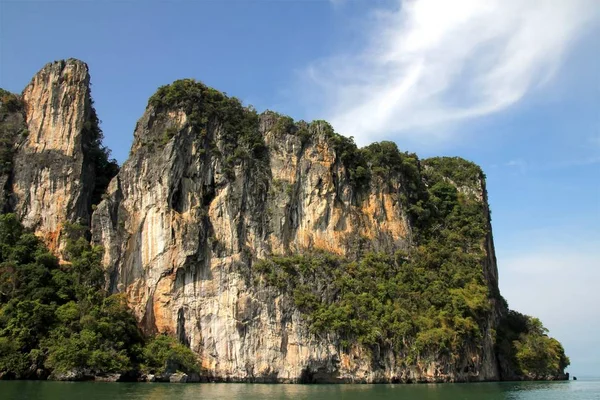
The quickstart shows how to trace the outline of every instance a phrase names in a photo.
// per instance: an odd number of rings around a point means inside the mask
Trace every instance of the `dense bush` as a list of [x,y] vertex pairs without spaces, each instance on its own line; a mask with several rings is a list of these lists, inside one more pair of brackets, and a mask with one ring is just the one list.
[[0,88],[0,173],[9,173],[12,169],[13,158],[15,150],[15,142],[19,134],[27,134],[24,121],[24,113],[22,101],[20,97],[5,90]]
[[[238,99],[228,97],[220,92],[192,79],[177,80],[171,84],[160,87],[150,99],[149,104],[158,110],[183,110],[186,114],[192,131],[204,137],[210,129],[219,129],[222,148],[218,150],[213,144],[212,151],[220,157],[226,173],[233,179],[232,168],[242,161],[263,163],[267,161],[268,151],[258,126],[259,116],[253,108],[244,108]],[[402,172],[411,180],[418,180],[418,160],[415,154],[401,153],[394,142],[381,142],[359,149],[353,139],[337,134],[329,123],[320,119],[309,123],[301,121],[295,123],[292,118],[275,113],[270,111],[277,119],[273,129],[275,133],[295,135],[299,137],[303,145],[309,142],[317,134],[323,135],[330,143],[340,164],[344,166],[349,179],[359,192],[367,188],[374,174],[388,179],[390,174]],[[168,143],[178,132],[172,127],[168,127],[157,142],[162,145]]]
[[479,326],[489,309],[486,287],[480,284],[475,276],[463,288],[452,282],[461,281],[465,276],[448,276],[449,271],[440,272],[427,264],[426,256],[418,251],[410,255],[398,253],[394,256],[370,253],[365,255],[358,261],[352,261],[328,254],[314,254],[309,256],[275,257],[269,260],[260,262],[254,268],[264,276],[266,283],[291,294],[297,308],[307,315],[313,333],[335,332],[346,346],[356,342],[371,348],[391,348],[409,360],[441,353],[446,354],[459,351],[465,345],[479,338]]
[[84,153],[89,159],[94,168],[95,184],[92,194],[91,205],[98,204],[101,200],[111,180],[119,172],[119,167],[116,160],[110,158],[111,151],[102,144],[103,138],[103,133],[99,126],[100,123],[92,102],[90,115],[84,125],[83,132],[88,141],[85,145]]
[[[84,237],[85,227],[66,223],[65,232],[67,236],[66,263],[60,264],[36,236],[24,229],[13,214],[0,215],[0,373],[7,373],[16,378],[35,378],[38,370],[62,372],[79,369],[86,369],[97,373],[118,372],[123,373],[137,370],[140,364],[156,365],[156,358],[147,358],[157,349],[156,340],[151,341],[145,348],[144,339],[122,295],[110,295],[104,289],[104,272],[100,266],[101,248],[90,245]],[[183,367],[190,371],[196,371],[193,354],[173,344],[178,356],[185,354]]]
[[529,376],[533,378],[542,378],[559,375],[570,364],[570,360],[565,354],[562,345],[555,339],[548,336],[548,330],[544,327],[539,319],[524,315],[514,311],[509,311],[500,324],[498,331],[497,347],[511,365],[511,369],[517,373]]
[[484,175],[480,167],[472,162],[463,159],[459,157],[433,157],[422,161],[423,162],[429,173],[445,177],[453,181],[458,186],[476,187],[479,181]]
[[158,335],[148,341],[143,351],[143,356],[144,362],[141,367],[144,372],[155,374],[163,374],[166,372],[174,372],[178,370],[188,373],[195,372],[199,372],[196,356],[189,348],[178,342],[172,337],[165,335]]
[[21,110],[23,105],[21,99],[16,95],[4,89],[0,88],[0,102],[2,103],[1,107],[3,112],[16,112]]

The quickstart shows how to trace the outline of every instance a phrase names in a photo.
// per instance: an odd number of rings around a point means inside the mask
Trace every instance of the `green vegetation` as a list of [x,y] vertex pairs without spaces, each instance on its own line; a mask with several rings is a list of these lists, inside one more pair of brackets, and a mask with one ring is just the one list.
[[[221,155],[221,160],[225,173],[229,178],[233,178],[233,168],[236,164],[244,161],[251,162],[265,162],[267,157],[267,149],[262,136],[258,130],[258,114],[252,108],[244,108],[239,100],[234,97],[228,97],[220,92],[192,79],[177,80],[170,85],[162,86],[150,99],[148,103],[157,109],[172,110],[183,110],[187,115],[192,132],[207,138],[207,132],[219,130],[221,149],[216,151],[215,145],[211,144],[215,153]],[[173,135],[166,133],[167,141],[161,140],[165,144]]]
[[65,229],[67,235],[66,256],[68,263],[60,264],[36,236],[24,229],[13,214],[0,215],[0,373],[16,378],[40,378],[52,371],[61,372],[86,369],[96,373],[117,372],[121,373],[134,372],[140,368],[140,364],[160,368],[159,364],[169,362],[186,372],[196,371],[194,355],[189,349],[169,343],[167,339],[154,339],[146,343],[122,295],[109,295],[104,289],[104,272],[100,266],[101,248],[90,245],[84,237],[86,230],[81,226],[68,224]]
[[26,135],[27,131],[25,127],[22,101],[20,97],[5,90],[0,88],[0,174],[8,174],[12,169],[13,157],[15,152],[14,147],[16,141],[19,134]]
[[169,368],[173,369],[181,370],[189,373],[193,372],[197,373],[200,371],[196,357],[189,348],[178,342],[174,338],[164,335],[159,335],[148,341],[143,351],[143,356],[144,362],[140,368],[146,373],[159,374],[163,374],[167,372]]
[[0,88],[0,102],[2,103],[1,110],[2,108],[2,113],[17,112],[21,110],[23,106],[22,101],[20,97],[10,92]]
[[177,134],[177,128],[173,127],[166,128],[161,139],[161,145],[164,146]]
[[274,114],[278,117],[278,119],[274,129],[277,132],[281,134],[285,133],[290,134],[295,133],[296,127],[294,121],[291,117],[278,114],[274,112],[270,112]]
[[444,355],[456,354],[465,346],[480,338],[479,326],[490,307],[486,287],[471,279],[464,287],[447,283],[448,277],[428,265],[424,255],[417,252],[409,257],[401,253],[391,256],[383,254],[366,254],[358,261],[351,261],[328,254],[315,254],[308,256],[278,257],[256,264],[256,271],[264,275],[266,283],[292,294],[296,306],[307,316],[314,333],[335,332],[341,339],[343,345],[347,346],[355,342],[365,345],[375,351],[380,348],[391,348],[398,354],[405,357],[407,363],[412,363],[418,358],[437,357]]
[[84,136],[89,142],[86,154],[94,167],[95,181],[95,185],[92,194],[91,205],[96,205],[101,201],[108,185],[114,176],[118,173],[119,169],[118,162],[114,159],[110,159],[110,150],[102,144],[103,137],[103,133],[99,126],[100,122],[92,103],[91,109],[91,113],[84,125]]
[[565,354],[562,345],[555,339],[547,336],[548,330],[544,327],[539,319],[527,316],[514,311],[509,311],[508,315],[501,322],[498,332],[497,347],[511,365],[512,369],[517,373],[539,378],[558,375],[570,364],[570,360]]
[[458,157],[434,157],[422,161],[429,174],[434,174],[438,176],[445,177],[451,180],[458,186],[477,187],[480,179],[485,177],[481,168],[477,165],[471,162]]
[[420,175],[416,158],[399,152],[393,143],[385,142],[366,147],[360,151],[370,163],[372,173],[384,176],[395,173],[416,181],[409,181],[420,209],[416,216],[420,222],[416,239],[418,246],[408,253],[400,252],[394,255],[369,253],[360,255],[356,261],[325,254],[274,258],[256,263],[255,270],[264,277],[265,283],[293,295],[296,306],[305,313],[315,333],[336,332],[347,345],[356,341],[373,349],[391,348],[411,362],[419,358],[458,354],[464,346],[480,343],[483,328],[491,308],[490,295],[483,278],[482,265],[485,255],[481,245],[487,232],[485,209],[479,201],[462,193],[439,176],[430,174]]
[[[358,342],[375,352],[390,348],[407,363],[444,356],[453,361],[466,348],[481,347],[493,300],[504,301],[496,291],[490,292],[483,276],[483,267],[486,256],[483,245],[488,233],[487,210],[475,194],[481,192],[480,179],[484,176],[477,165],[458,158],[438,158],[426,160],[423,170],[416,156],[399,152],[394,143],[376,143],[359,150],[370,169],[370,174],[388,177],[393,174],[400,177],[405,191],[401,194],[412,221],[415,245],[409,252],[398,252],[394,255],[377,253],[359,254],[355,261],[324,253],[271,258],[254,264],[255,280],[293,297],[294,303],[305,316],[315,334],[336,333],[345,347]],[[562,348],[556,340],[547,337],[538,320],[529,320],[527,328],[501,329],[501,340],[507,344],[499,351],[511,355],[520,372],[557,374],[569,363]],[[352,145],[347,145],[344,151],[354,152]],[[459,191],[456,186],[467,186],[467,190]],[[358,159],[355,153],[349,159]]]

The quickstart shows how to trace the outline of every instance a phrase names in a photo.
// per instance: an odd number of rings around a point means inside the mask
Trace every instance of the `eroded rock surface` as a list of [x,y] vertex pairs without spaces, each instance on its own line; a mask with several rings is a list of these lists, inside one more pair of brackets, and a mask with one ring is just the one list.
[[[496,380],[522,376],[495,348],[496,331],[508,308],[498,291],[498,277],[484,175],[479,168],[463,160],[440,163],[434,159],[422,162],[415,156],[398,152],[394,144],[373,148],[367,161],[350,141],[336,134],[326,122],[296,122],[270,111],[259,115],[213,89],[187,79],[158,90],[137,124],[130,155],[120,170],[108,161],[90,96],[88,67],[77,59],[46,64],[19,97],[1,93],[0,131],[2,211],[16,213],[27,227],[33,229],[60,256],[66,223],[91,223],[92,242],[103,247],[108,291],[124,293],[145,334],[168,333],[197,353],[202,365],[201,374],[146,376],[147,381],[351,382],[446,382]],[[416,357],[393,348],[388,339],[367,346],[334,333],[312,330],[309,319],[285,286],[272,285],[259,271],[260,261],[285,256],[322,252],[353,261],[372,251],[381,254],[408,254],[427,244],[433,254],[436,240],[451,242],[453,233],[473,236],[465,248],[453,254],[465,258],[470,280],[446,289],[445,293],[483,287],[484,303],[475,321],[464,317],[459,323],[478,331],[456,351],[420,349]],[[452,232],[438,234],[436,225],[424,227],[421,220],[433,211],[443,209],[445,196],[469,197],[471,214],[462,219],[466,233]],[[340,293],[330,293],[327,274],[298,278],[327,303]],[[440,193],[432,207],[428,193],[435,182],[427,180],[423,171],[446,169],[437,179]],[[92,379],[86,371],[71,371],[54,379]],[[422,237],[427,230],[435,232],[433,245]],[[443,271],[439,257],[428,270]],[[123,380],[122,376],[105,375],[96,379]],[[417,287],[419,296],[427,288]],[[523,379],[551,378],[530,376]]]
[[90,78],[87,65],[81,61],[70,59],[47,64],[32,80],[23,92],[22,99],[26,128],[26,132],[15,145],[10,178],[10,198],[8,210],[15,212],[26,227],[31,228],[40,236],[52,250],[58,251],[61,247],[61,236],[64,224],[68,222],[89,225],[92,201],[97,185],[98,146],[102,136],[90,95]]
[[[206,128],[196,129],[191,112],[184,107],[162,107],[151,102],[137,125],[131,155],[109,187],[108,198],[99,205],[93,216],[93,241],[105,248],[104,262],[110,276],[110,290],[124,292],[146,331],[173,334],[199,354],[206,375],[216,380],[270,382],[364,382],[490,380],[498,378],[491,334],[495,320],[493,312],[485,332],[484,348],[473,348],[461,355],[464,366],[457,370],[455,362],[445,358],[423,363],[418,367],[406,365],[390,351],[383,351],[373,359],[372,353],[357,345],[343,352],[336,336],[311,334],[307,324],[288,296],[252,283],[252,261],[276,254],[294,254],[321,250],[349,257],[368,250],[392,253],[411,246],[411,226],[401,200],[405,182],[400,174],[388,180],[376,179],[359,191],[352,181],[325,123],[318,122],[299,126],[306,134],[300,135],[297,128],[284,129],[278,114],[267,112],[257,117],[256,130],[266,146],[262,156],[247,157],[228,163],[228,157],[244,151],[242,138],[232,146],[223,120],[216,118],[207,121]],[[490,235],[488,247],[491,252],[485,267],[491,277],[497,275]],[[486,196],[482,179],[478,189],[481,200]]]

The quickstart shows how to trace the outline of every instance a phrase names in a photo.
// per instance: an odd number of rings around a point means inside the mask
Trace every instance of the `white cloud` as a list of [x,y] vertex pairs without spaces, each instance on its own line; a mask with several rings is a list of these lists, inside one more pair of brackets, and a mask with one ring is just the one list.
[[312,92],[316,88],[322,95],[321,114],[332,122],[338,132],[356,137],[361,144],[386,137],[417,137],[423,141],[437,141],[445,139],[451,126],[460,121],[497,112],[517,103],[527,92],[549,81],[558,69],[570,43],[579,36],[587,22],[597,19],[600,8],[595,0],[415,0],[402,2],[398,1],[397,8],[390,10],[380,10],[370,16],[367,31],[369,45],[358,54],[344,54],[314,63],[304,71]]

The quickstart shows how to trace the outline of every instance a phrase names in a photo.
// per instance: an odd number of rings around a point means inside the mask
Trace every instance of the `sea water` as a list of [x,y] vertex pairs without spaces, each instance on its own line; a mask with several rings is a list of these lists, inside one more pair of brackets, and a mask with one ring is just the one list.
[[556,400],[600,400],[600,379],[587,379],[586,380],[555,382],[523,382],[444,384],[382,385],[361,385],[357,384],[323,385],[255,384],[202,383],[196,384],[131,383],[59,382],[24,381],[0,381],[0,400],[95,400],[99,399],[122,400],[161,400],[165,399],[184,400],[209,399],[213,400],[226,399],[265,400],[287,399],[308,400],[334,399],[361,400],[371,399],[384,400]]

